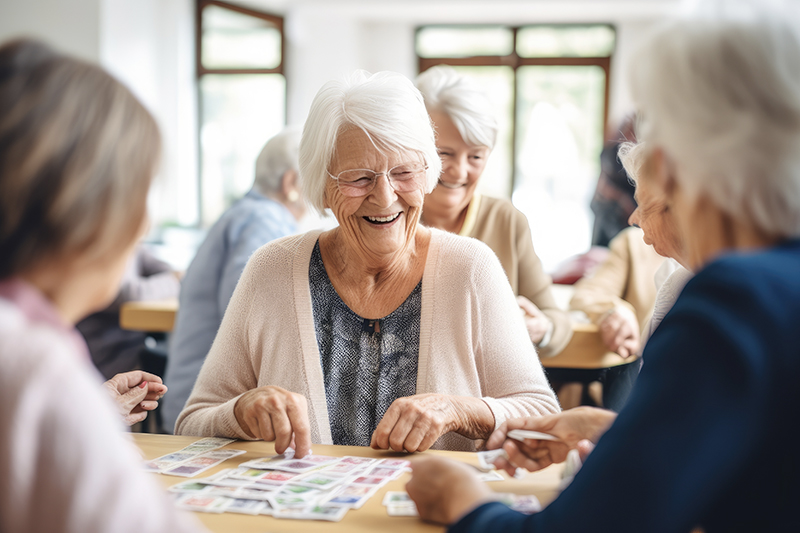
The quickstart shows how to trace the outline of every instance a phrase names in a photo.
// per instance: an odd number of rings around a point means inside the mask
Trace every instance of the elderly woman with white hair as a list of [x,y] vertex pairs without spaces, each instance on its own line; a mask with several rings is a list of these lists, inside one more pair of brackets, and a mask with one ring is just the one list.
[[[632,60],[632,93],[645,120],[643,133],[651,175],[640,177],[666,198],[666,205],[676,220],[689,266],[696,272],[646,345],[644,368],[628,404],[619,415],[585,407],[554,416],[508,421],[486,442],[489,449],[503,446],[509,457],[504,466],[537,469],[559,460],[583,438],[598,443],[565,491],[542,512],[528,517],[491,501],[492,495],[465,466],[433,459],[414,462],[414,476],[407,488],[423,518],[452,524],[450,531],[689,531],[698,526],[707,531],[799,531],[800,517],[791,502],[800,500],[800,465],[792,437],[800,398],[796,382],[800,369],[800,161],[800,22],[797,10],[773,12],[761,2],[742,9],[742,2],[725,2],[715,11],[676,21],[654,34]],[[507,440],[507,430],[516,428],[536,429],[559,437],[561,441]]]
[[418,76],[416,83],[435,126],[437,150],[442,160],[443,171],[434,190],[425,197],[422,221],[427,226],[478,239],[488,245],[497,256],[504,269],[522,310],[531,341],[537,346],[540,356],[551,357],[562,351],[571,339],[572,331],[567,313],[558,308],[551,291],[552,280],[545,272],[532,244],[530,228],[526,217],[507,200],[480,195],[475,191],[496,142],[498,127],[487,97],[468,77],[460,75],[451,67],[440,65],[429,69]]
[[293,444],[298,457],[309,452],[311,443],[358,445],[413,452],[433,447],[474,451],[477,439],[485,439],[508,418],[543,415],[560,411],[534,352],[503,270],[493,253],[483,243],[419,225],[424,194],[435,185],[441,166],[430,121],[418,90],[400,74],[356,72],[350,79],[324,84],[313,101],[300,144],[301,186],[306,197],[319,212],[329,207],[340,226],[325,232],[316,231],[275,241],[257,250],[245,269],[195,387],[175,426],[178,433],[272,440],[280,453]]

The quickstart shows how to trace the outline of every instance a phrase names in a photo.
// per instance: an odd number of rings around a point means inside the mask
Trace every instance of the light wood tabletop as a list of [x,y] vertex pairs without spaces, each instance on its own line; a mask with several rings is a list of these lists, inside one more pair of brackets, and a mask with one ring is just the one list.
[[[329,522],[302,520],[276,519],[270,516],[252,516],[230,513],[216,514],[194,513],[213,532],[231,532],[250,533],[315,531],[334,532],[373,532],[377,531],[432,532],[445,531],[442,527],[426,523],[415,517],[390,517],[381,502],[386,491],[404,491],[411,474],[405,473],[398,479],[390,482],[379,490],[361,509],[349,511],[341,522]],[[534,494],[545,505],[555,498],[564,465],[553,465],[539,472],[531,473],[521,480],[510,478],[503,473],[504,481],[489,482],[489,487],[495,491],[525,495]],[[313,453],[335,456],[359,456],[379,458],[400,457],[411,460],[422,455],[438,455],[477,465],[477,455],[473,453],[438,451],[433,450],[413,455],[378,451],[365,447],[313,445]],[[199,439],[194,437],[132,433],[133,441],[141,450],[145,459],[149,460],[177,451]],[[245,453],[199,475],[206,476],[225,468],[233,468],[246,461],[268,456],[275,454],[273,444],[260,441],[236,441],[222,449],[245,449]],[[150,474],[158,477],[163,486],[167,487],[187,480],[187,478],[155,474]]]
[[[584,323],[572,323],[573,335],[567,347],[559,354],[553,357],[542,359],[543,367],[550,368],[598,369],[611,367],[633,362],[635,358],[626,359],[608,350],[602,342],[597,326]],[[172,332],[179,305],[177,299],[167,299],[169,300],[129,302],[123,304],[120,313],[120,325],[123,329],[150,332]]]
[[134,301],[123,303],[120,309],[120,328],[128,330],[151,332],[171,332],[174,327],[175,318],[179,307],[177,297],[165,300],[141,301]]

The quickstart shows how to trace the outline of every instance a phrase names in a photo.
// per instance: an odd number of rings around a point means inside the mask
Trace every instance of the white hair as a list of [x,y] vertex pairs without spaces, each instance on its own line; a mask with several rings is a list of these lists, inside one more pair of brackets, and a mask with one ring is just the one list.
[[677,180],[690,199],[704,195],[727,214],[746,221],[768,235],[784,238],[800,236],[800,30],[798,13],[776,9],[766,0],[755,2],[727,0],[723,2],[705,2],[699,11],[671,22],[653,35],[631,59],[631,89],[642,116],[640,136],[653,146],[661,147],[675,163]]
[[638,182],[641,169],[644,164],[646,158],[645,143],[624,142],[620,146],[618,152],[618,157],[628,176],[629,180],[635,184]]
[[408,78],[394,72],[380,72],[371,74],[360,69],[345,79],[326,82],[315,97],[303,130],[299,153],[300,169],[300,185],[306,199],[318,212],[323,213],[325,204],[324,197],[326,185],[329,179],[328,168],[336,148],[337,136],[348,126],[357,127],[366,133],[375,147],[382,151],[413,151],[421,154],[427,166],[425,193],[429,193],[437,183],[441,170],[441,162],[436,149],[433,128],[420,93]]
[[462,138],[469,146],[486,146],[491,150],[495,147],[498,131],[498,125],[487,96],[470,78],[460,75],[451,67],[444,65],[437,65],[420,74],[416,80],[416,85],[422,94],[428,111],[441,111],[447,114],[454,124]]
[[282,188],[282,179],[287,171],[299,171],[299,146],[301,135],[300,127],[287,127],[268,141],[263,148],[256,160],[254,186],[261,194],[268,196],[280,192]]

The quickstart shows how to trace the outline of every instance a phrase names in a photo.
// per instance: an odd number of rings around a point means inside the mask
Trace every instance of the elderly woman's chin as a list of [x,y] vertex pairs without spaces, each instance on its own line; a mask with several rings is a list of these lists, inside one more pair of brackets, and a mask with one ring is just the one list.
[[426,197],[426,204],[429,210],[434,210],[439,211],[460,208],[464,208],[471,200],[474,194],[475,184],[466,183],[462,184],[454,183],[444,183],[440,182],[432,192]]

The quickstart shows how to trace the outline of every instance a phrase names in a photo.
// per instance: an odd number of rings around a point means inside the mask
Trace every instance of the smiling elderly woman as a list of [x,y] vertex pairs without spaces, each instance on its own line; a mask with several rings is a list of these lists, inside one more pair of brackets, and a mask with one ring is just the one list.
[[554,413],[560,409],[549,387],[518,310],[512,290],[495,255],[482,243],[418,225],[424,196],[435,184],[441,169],[430,122],[420,94],[409,80],[396,73],[356,73],[346,81],[326,83],[314,99],[300,145],[300,172],[305,196],[319,211],[330,208],[340,225],[336,229],[285,238],[262,247],[250,260],[237,287],[197,383],[176,425],[177,433],[274,440],[279,454],[293,442],[300,457],[309,451],[310,443],[368,445],[381,449],[420,451],[432,447],[475,450],[473,439],[486,439],[506,418]]
[[568,314],[557,306],[551,290],[552,280],[546,273],[534,249],[527,219],[509,200],[483,196],[475,192],[496,141],[498,126],[487,97],[470,78],[458,74],[452,67],[441,65],[427,70],[417,78],[416,84],[423,95],[426,106],[435,125],[437,149],[443,163],[443,171],[434,190],[425,197],[423,223],[428,226],[475,238],[488,245],[497,256],[517,297],[531,341],[535,344],[541,357],[552,357],[561,352],[571,340],[572,332]]

